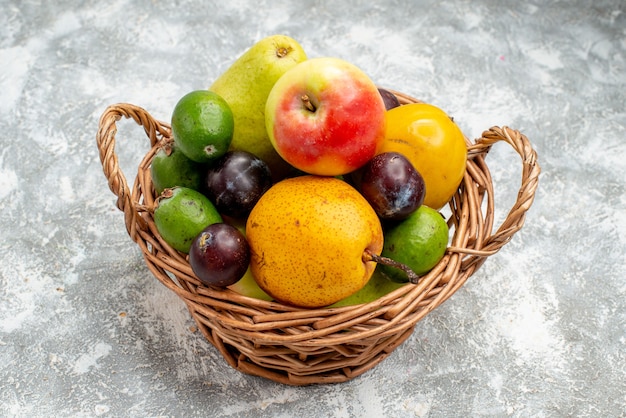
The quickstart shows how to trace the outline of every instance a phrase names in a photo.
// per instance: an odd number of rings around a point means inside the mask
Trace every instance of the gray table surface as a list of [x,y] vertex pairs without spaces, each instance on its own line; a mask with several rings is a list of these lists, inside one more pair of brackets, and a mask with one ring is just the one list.
[[[342,1],[152,1],[144,0],[27,2],[2,0],[0,18],[0,315],[0,416],[186,416],[253,417],[257,416],[414,417],[484,416],[543,417],[617,417],[626,415],[626,110],[626,4],[622,0],[604,1]],[[530,137],[543,170],[534,204],[520,233],[480,269],[453,297],[421,321],[410,338],[379,366],[344,384],[293,388],[234,371],[197,331],[182,301],[153,278],[128,234],[102,172],[95,141],[98,119],[108,104],[126,101],[143,107],[159,119],[167,121],[177,100],[190,90],[207,87],[242,51],[265,35],[290,34],[302,44],[309,56],[336,56],[357,64],[379,84],[406,92],[447,110],[471,139],[493,125],[514,127]],[[488,156],[496,187],[496,219],[501,221],[518,193],[521,163],[506,144],[498,144]],[[131,179],[149,144],[140,128],[131,122],[121,124],[118,149],[121,166]]]

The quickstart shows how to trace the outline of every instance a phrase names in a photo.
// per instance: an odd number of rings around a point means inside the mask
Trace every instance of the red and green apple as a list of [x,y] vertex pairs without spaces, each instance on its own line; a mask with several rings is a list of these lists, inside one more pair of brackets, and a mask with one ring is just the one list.
[[385,136],[385,104],[374,82],[358,67],[341,59],[329,57],[320,57],[301,62],[282,75],[274,85],[266,101],[265,121],[269,137],[277,153],[294,167],[309,174],[333,176],[349,173],[361,167],[375,155]]

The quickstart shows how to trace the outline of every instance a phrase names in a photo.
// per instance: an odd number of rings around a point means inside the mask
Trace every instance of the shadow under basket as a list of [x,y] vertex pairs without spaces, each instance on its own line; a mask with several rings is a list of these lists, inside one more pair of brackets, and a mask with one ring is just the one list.
[[[202,285],[193,273],[185,255],[174,250],[162,240],[154,224],[150,210],[156,198],[150,175],[150,165],[160,142],[170,138],[171,132],[169,124],[155,120],[147,111],[134,105],[124,103],[109,106],[101,116],[97,137],[100,159],[110,189],[117,197],[117,206],[124,214],[125,224],[130,237],[141,249],[148,268],[158,280],[182,298],[203,334],[232,367],[244,373],[291,385],[304,385],[345,382],[367,371],[382,361],[410,336],[417,322],[455,293],[488,257],[500,250],[524,224],[525,216],[534,199],[540,172],[536,153],[527,138],[519,132],[506,127],[492,127],[473,143],[466,139],[468,154],[466,173],[460,186],[446,210],[452,237],[443,259],[415,285],[408,284],[370,303],[338,308],[303,309],[247,297],[228,289],[218,289]],[[522,179],[516,201],[499,227],[494,227],[494,194],[492,178],[485,159],[492,145],[501,141],[506,142],[520,155],[522,164]],[[141,162],[132,189],[121,171],[115,149],[117,122],[122,118],[131,118],[144,129],[151,147]],[[400,92],[394,92],[403,104],[419,101]]]

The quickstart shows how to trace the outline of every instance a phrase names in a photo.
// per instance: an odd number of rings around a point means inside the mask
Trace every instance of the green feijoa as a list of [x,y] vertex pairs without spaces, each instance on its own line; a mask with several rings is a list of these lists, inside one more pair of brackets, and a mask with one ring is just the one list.
[[202,163],[209,163],[217,159],[227,152],[231,144],[234,130],[234,117],[229,105],[222,97],[215,93],[207,90],[195,90],[182,97],[175,106],[172,114],[171,125],[173,137],[176,144],[187,157],[194,161]]
[[191,160],[170,141],[159,148],[152,160],[150,169],[152,181],[157,194],[160,195],[163,190],[177,186],[190,188],[199,191],[206,171],[206,165]]
[[[384,245],[381,256],[387,257],[411,268],[416,274],[421,275],[425,274],[437,264],[445,254],[449,238],[449,229],[445,220],[438,211],[427,206],[422,205],[406,219],[396,224],[384,233]],[[381,272],[392,280],[399,282],[408,282],[408,276],[401,270],[390,266],[378,264]]]
[[188,254],[193,240],[205,227],[214,223],[222,222],[221,216],[208,198],[198,191],[184,187],[175,187],[164,190],[157,200],[153,216],[156,227],[163,240],[176,250]]

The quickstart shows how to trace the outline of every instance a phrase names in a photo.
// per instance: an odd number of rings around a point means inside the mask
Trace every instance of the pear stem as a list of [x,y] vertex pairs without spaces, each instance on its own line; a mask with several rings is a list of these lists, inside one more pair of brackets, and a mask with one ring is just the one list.
[[301,96],[301,99],[305,108],[311,112],[315,112],[316,110],[315,106],[314,106],[309,97],[307,94],[305,94]]
[[286,56],[287,56],[291,49],[286,47],[279,47],[276,51],[276,55],[278,58],[282,58]]
[[363,259],[365,262],[369,261],[373,261],[377,263],[400,269],[408,276],[409,280],[412,284],[418,284],[420,276],[415,273],[411,268],[404,264],[389,258],[378,255],[373,253],[366,249],[363,255]]

